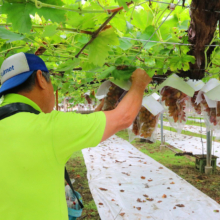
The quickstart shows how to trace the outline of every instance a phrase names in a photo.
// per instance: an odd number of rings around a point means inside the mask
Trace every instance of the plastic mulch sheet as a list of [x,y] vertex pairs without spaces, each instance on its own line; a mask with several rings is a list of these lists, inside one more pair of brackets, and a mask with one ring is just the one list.
[[83,154],[87,169],[87,175],[90,189],[102,220],[142,220],[147,219],[162,220],[175,220],[216,219],[220,218],[220,213],[213,212],[220,209],[220,205],[184,180],[173,172],[143,153],[139,151],[128,142],[117,137],[118,136],[114,136],[94,148],[83,149]]

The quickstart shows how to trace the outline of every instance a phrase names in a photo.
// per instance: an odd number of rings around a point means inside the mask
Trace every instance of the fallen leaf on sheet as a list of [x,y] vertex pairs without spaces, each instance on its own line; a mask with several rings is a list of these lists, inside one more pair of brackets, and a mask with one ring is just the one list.
[[115,201],[113,198],[111,201]]
[[214,212],[219,212],[219,210],[214,210]]
[[140,203],[144,202],[139,198],[138,197],[137,202],[142,202]]
[[99,203],[99,205],[103,205],[103,203]]
[[124,192],[124,190],[120,190],[120,192]]
[[160,200],[156,203],[161,203],[163,201]]
[[128,151],[130,154],[134,154],[132,152]]
[[167,198],[167,196],[165,194],[161,197],[163,198]]
[[172,180],[172,178],[168,178],[171,180]]
[[159,169],[163,169],[163,167],[159,167]]
[[135,208],[135,206],[132,207]]
[[110,167],[104,167],[103,165],[103,168],[108,169]]
[[138,162],[143,162],[140,160],[138,160]]
[[121,186],[121,183],[119,183],[119,186]]
[[175,209],[176,209],[176,207],[172,208]]
[[143,196],[147,198],[150,197],[148,195],[144,194]]
[[102,188],[98,188],[103,191],[107,191],[109,189]]
[[128,176],[130,176],[130,174],[123,172],[121,173],[124,174]]
[[147,164],[147,162],[144,162],[144,164]]
[[182,204],[178,204],[175,206],[180,207],[186,207]]
[[130,163],[129,166],[132,166]]
[[126,162],[126,160],[122,161],[115,160],[115,162],[121,163]]
[[125,213],[121,213],[118,215],[123,216],[125,215]]
[[172,184],[176,184],[173,182],[169,183]]
[[141,210],[141,207],[137,207],[137,210]]
[[154,180],[150,179],[148,181],[150,182]]
[[148,201],[153,201],[155,199],[151,198],[147,198]]
[[89,155],[92,157],[93,157],[93,155]]
[[170,189],[170,187],[167,187],[167,189]]
[[145,179],[147,177],[141,176],[141,179]]

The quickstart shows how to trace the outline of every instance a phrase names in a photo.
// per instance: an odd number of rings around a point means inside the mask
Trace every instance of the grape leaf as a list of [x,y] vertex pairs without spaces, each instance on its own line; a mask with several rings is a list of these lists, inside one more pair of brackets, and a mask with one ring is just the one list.
[[72,70],[74,67],[79,66],[80,62],[80,61],[79,59],[75,59],[73,60],[69,60],[59,65],[59,67],[55,70],[58,71],[63,71]]
[[54,35],[59,31],[55,30],[57,29],[57,25],[47,25],[44,30],[42,37],[50,37]]
[[13,29],[18,31],[21,33],[26,33],[30,32],[32,26],[31,19],[29,15],[34,8],[34,6],[30,4],[26,3],[25,4],[15,3],[11,4],[7,3],[4,3],[2,7],[2,13],[8,14],[7,15],[7,22],[12,24]]
[[2,27],[0,27],[0,38],[8,40],[7,43],[10,42],[11,42],[24,39],[25,37],[23,35],[14,33]]
[[127,33],[128,33],[133,30],[134,27],[130,22],[126,21]]
[[121,5],[127,12],[129,9],[126,3],[128,1],[126,0],[117,0],[120,7]]
[[108,55],[108,51],[111,49],[109,45],[113,46],[114,45],[119,45],[119,41],[117,36],[114,32],[113,28],[110,28],[106,30],[101,32],[93,41],[89,46],[89,54],[88,59],[89,57],[89,62],[93,63],[94,65],[101,66],[105,63],[105,59],[106,59]]
[[132,47],[133,44],[129,41],[131,40],[123,39],[120,38],[119,40],[120,44],[119,47],[123,50],[127,50]]
[[104,79],[108,77],[116,68],[115,66],[112,66],[108,68],[104,71],[98,76],[98,79]]
[[112,71],[112,75],[115,79],[119,79],[126,80],[130,79],[130,78],[132,74],[136,69],[136,67],[129,67],[129,68],[122,70],[114,69],[116,70]]

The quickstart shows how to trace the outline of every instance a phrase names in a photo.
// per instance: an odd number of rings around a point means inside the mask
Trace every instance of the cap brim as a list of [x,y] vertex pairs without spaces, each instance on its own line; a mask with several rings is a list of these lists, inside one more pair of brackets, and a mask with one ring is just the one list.
[[0,89],[0,97],[1,97],[3,93],[20,85],[26,81],[31,75],[34,71],[30,71],[28,72],[22,73],[11,78],[4,82]]

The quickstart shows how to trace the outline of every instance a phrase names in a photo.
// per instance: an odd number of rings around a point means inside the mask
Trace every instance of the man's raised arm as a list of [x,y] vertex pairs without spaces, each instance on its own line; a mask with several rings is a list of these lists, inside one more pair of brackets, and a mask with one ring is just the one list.
[[106,116],[106,125],[105,129],[104,134],[101,141],[105,140],[117,132],[130,126],[134,120],[138,113],[140,109],[143,97],[144,91],[146,87],[151,81],[152,80],[143,69],[136,69],[132,75],[132,85],[130,89],[126,95],[115,109],[110,111],[104,111],[104,112]]

